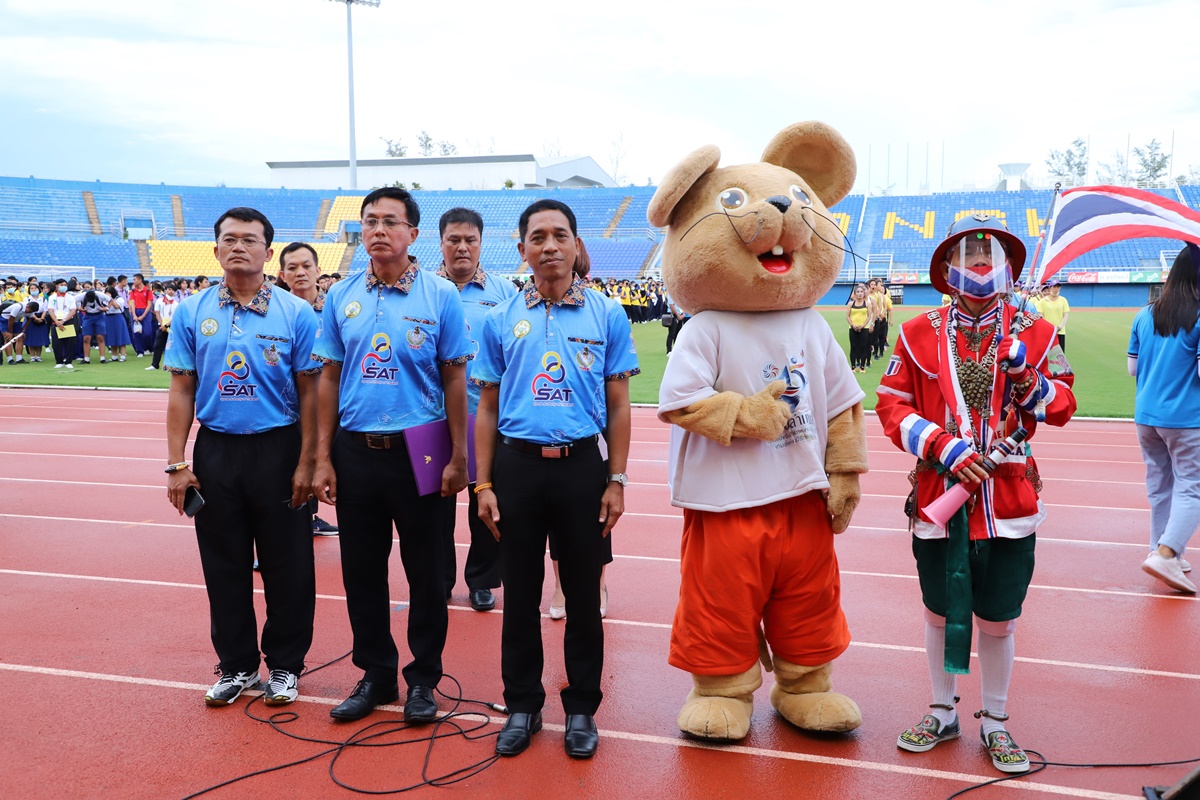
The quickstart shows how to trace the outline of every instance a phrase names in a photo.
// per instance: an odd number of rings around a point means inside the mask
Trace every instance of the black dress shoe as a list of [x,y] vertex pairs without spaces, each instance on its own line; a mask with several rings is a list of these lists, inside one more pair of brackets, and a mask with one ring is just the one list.
[[433,692],[429,686],[413,685],[408,690],[404,710],[404,721],[421,723],[434,721],[438,715],[438,708],[434,699]]
[[493,609],[495,605],[495,595],[490,589],[484,588],[471,591],[470,596],[470,604],[473,609],[481,612]]
[[342,703],[330,711],[331,717],[339,720],[352,721],[361,719],[371,713],[377,705],[393,702],[399,698],[398,686],[394,682],[389,684],[363,679],[357,685],[349,697]]
[[596,752],[599,738],[593,717],[589,715],[576,714],[566,716],[564,747],[567,754],[573,758],[585,759],[593,757]]
[[541,730],[542,726],[542,716],[540,712],[532,714],[516,712],[510,714],[503,728],[498,735],[494,751],[501,756],[515,756],[528,748],[533,734]]

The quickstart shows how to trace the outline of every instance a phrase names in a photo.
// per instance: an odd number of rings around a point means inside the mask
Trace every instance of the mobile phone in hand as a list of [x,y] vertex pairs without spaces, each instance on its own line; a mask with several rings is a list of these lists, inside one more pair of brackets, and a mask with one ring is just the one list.
[[183,512],[189,517],[194,517],[204,505],[205,501],[196,487],[193,485],[187,488],[185,495]]

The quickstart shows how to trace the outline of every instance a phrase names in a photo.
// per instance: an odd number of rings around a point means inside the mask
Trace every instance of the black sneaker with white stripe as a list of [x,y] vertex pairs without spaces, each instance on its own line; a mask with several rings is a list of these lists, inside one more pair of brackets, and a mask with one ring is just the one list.
[[266,705],[284,705],[294,702],[298,696],[298,676],[283,669],[274,669],[270,671],[266,688],[264,692],[263,700]]
[[205,703],[210,706],[220,706],[232,704],[241,694],[244,690],[257,688],[260,684],[260,678],[257,670],[253,672],[222,673],[219,680],[209,689],[205,696]]

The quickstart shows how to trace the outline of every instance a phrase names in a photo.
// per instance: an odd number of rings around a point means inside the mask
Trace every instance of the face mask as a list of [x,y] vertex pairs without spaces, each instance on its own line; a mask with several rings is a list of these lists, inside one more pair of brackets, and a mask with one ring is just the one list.
[[989,234],[973,233],[962,238],[953,249],[947,279],[950,286],[959,294],[974,300],[982,301],[1009,291],[1012,281],[1006,253],[998,240]]
[[65,294],[66,290],[66,286],[58,286],[56,291],[60,294]]

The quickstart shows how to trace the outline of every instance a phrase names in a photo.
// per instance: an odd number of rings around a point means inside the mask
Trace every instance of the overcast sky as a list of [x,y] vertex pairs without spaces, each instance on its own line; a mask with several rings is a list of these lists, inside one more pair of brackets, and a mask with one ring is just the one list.
[[[1004,0],[779,2],[640,0],[495,2],[382,0],[380,8],[354,7],[358,159],[384,157],[383,137],[404,140],[413,156],[419,131],[456,144],[461,154],[588,155],[629,183],[656,182],[671,165],[702,143],[718,144],[727,163],[756,158],[772,135],[789,122],[818,118],[839,129],[858,153],[858,191],[892,185],[895,191],[941,190],[994,179],[1002,162],[1031,162],[1030,174],[1042,176],[1047,152],[1090,137],[1094,162],[1156,138],[1167,151],[1174,136],[1175,175],[1200,162],[1200,91],[1194,41],[1200,22],[1197,0]],[[0,0],[0,175],[204,185],[272,186],[266,161],[344,159],[348,150],[345,7],[329,0]]]

